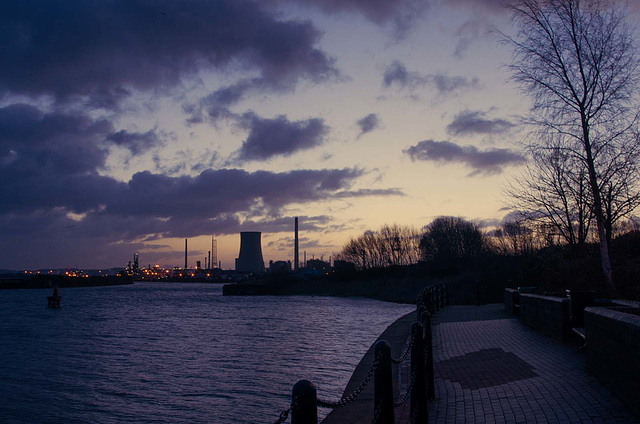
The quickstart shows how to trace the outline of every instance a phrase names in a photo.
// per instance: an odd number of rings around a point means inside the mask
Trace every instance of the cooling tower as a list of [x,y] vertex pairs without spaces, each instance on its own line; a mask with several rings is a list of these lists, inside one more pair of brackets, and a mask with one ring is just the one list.
[[265,270],[261,246],[261,232],[240,232],[241,238],[239,257],[236,260],[236,270],[240,272],[263,273]]

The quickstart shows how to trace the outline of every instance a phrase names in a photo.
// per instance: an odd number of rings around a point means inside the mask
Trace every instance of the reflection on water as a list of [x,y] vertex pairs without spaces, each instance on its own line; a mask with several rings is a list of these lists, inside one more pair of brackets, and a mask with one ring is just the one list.
[[316,383],[321,398],[338,399],[354,368],[373,341],[395,319],[413,309],[409,306],[364,299],[316,297],[222,297],[220,286],[191,284],[148,283],[131,286],[62,289],[62,309],[53,310],[46,307],[47,290],[0,291],[0,423],[73,422],[99,423],[150,422],[268,423],[274,421],[290,401],[291,386],[300,379],[305,378]]

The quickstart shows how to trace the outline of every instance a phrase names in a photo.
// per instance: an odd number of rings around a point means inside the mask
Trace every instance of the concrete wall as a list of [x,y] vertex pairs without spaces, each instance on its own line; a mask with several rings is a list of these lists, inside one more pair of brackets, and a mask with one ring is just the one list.
[[522,293],[520,296],[520,319],[527,325],[549,336],[562,341],[566,340],[569,336],[571,330],[569,322],[569,303],[567,299],[563,298]]
[[506,288],[504,291],[504,300],[505,310],[510,314],[515,315],[519,315],[519,294],[518,290],[514,289]]
[[640,415],[640,361],[638,356],[640,352],[640,316],[622,312],[624,308],[617,310],[600,307],[585,308],[587,350],[586,351],[588,368],[625,403],[635,414]]

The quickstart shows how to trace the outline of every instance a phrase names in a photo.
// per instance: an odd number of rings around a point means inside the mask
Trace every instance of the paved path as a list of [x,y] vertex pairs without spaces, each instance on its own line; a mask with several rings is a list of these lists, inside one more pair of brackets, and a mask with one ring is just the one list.
[[[507,315],[502,304],[478,306],[450,306],[437,313],[433,322],[436,400],[429,402],[429,423],[640,423],[614,395],[586,371],[584,353],[578,351],[577,346],[564,345],[528,328],[517,319]],[[399,423],[408,423],[408,404],[396,413]],[[401,370],[401,393],[406,385],[409,373],[406,367]]]

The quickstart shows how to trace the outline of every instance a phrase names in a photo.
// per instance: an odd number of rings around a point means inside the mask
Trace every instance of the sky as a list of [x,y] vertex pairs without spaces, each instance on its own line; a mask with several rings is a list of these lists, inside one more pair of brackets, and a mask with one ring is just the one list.
[[499,41],[499,32],[513,33],[508,15],[497,0],[167,0],[9,0],[0,5],[0,269],[101,268],[124,266],[136,252],[142,265],[182,266],[185,238],[189,239],[189,266],[205,257],[215,234],[222,268],[231,269],[238,254],[241,231],[261,231],[264,260],[292,260],[294,216],[300,219],[300,251],[314,258],[333,258],[349,238],[394,223],[422,228],[437,216],[454,214],[487,225],[498,225],[509,211],[503,188],[526,161],[517,145],[526,130],[520,122],[531,101],[512,84],[505,68],[512,55]]

